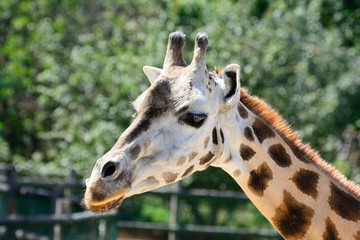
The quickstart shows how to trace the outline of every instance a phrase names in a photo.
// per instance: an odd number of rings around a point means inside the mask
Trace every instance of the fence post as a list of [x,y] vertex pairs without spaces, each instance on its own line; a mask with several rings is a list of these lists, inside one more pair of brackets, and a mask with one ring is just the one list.
[[[8,190],[6,206],[6,215],[8,216],[17,214],[16,213],[16,192],[17,190],[16,171],[13,165],[8,165],[6,169],[6,174],[8,186]],[[5,239],[11,239],[15,235],[15,231],[14,227],[8,226],[7,227],[5,235]]]
[[[62,214],[62,199],[60,198],[63,192],[63,188],[57,185],[54,185],[52,189],[51,202],[51,213],[57,216]],[[53,227],[53,239],[56,240],[60,240],[61,238],[61,225],[59,224],[54,224]]]
[[106,240],[106,236],[107,224],[107,220],[105,219],[100,219],[99,221],[98,230],[99,234],[99,238],[97,239],[102,240]]
[[7,215],[11,215],[16,213],[16,189],[16,173],[15,169],[13,165],[9,165],[6,171],[7,179],[9,188],[7,198],[7,206],[6,213]]
[[170,201],[170,209],[169,226],[170,232],[169,230],[168,236],[168,240],[176,240],[176,231],[174,231],[178,226],[178,218],[179,218],[178,214],[179,204],[179,200],[178,195],[181,190],[182,192],[182,185],[180,180],[179,182],[177,182],[172,186],[174,191],[175,192],[171,194]]

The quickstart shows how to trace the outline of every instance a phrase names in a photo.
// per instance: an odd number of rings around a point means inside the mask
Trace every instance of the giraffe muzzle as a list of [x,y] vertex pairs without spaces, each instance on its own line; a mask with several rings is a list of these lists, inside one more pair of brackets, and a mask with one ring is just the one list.
[[114,162],[110,161],[105,164],[102,169],[99,175],[92,178],[86,180],[86,189],[84,199],[84,203],[87,208],[95,212],[103,212],[110,211],[119,207],[124,199],[126,194],[130,189],[131,184],[129,175],[119,170],[119,166]]

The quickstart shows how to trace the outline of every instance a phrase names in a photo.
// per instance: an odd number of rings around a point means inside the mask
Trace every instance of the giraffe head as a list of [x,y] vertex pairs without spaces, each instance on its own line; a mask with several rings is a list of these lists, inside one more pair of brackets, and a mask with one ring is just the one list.
[[208,41],[207,34],[199,33],[196,38],[192,62],[188,66],[183,59],[182,51],[185,35],[179,32],[170,33],[163,69],[152,67],[144,67],[144,71],[152,85],[136,99],[133,104],[136,114],[134,121],[120,137],[112,149],[97,161],[90,178],[86,180],[87,187],[84,201],[86,206],[93,211],[109,211],[118,207],[125,198],[151,190],[174,182],[182,179],[194,172],[204,170],[211,164],[215,164],[217,158],[221,155],[224,144],[224,136],[219,124],[225,119],[228,112],[238,104],[240,97],[240,67],[235,64],[225,67],[221,76],[214,72],[209,72],[206,67],[205,58]]

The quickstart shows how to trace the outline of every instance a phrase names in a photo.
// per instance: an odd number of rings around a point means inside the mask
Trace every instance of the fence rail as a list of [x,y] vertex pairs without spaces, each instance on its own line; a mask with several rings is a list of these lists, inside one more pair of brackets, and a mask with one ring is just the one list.
[[168,225],[162,224],[144,222],[124,221],[118,221],[117,225],[119,228],[132,229],[152,230],[156,230],[168,232],[185,233],[197,233],[208,234],[229,235],[247,237],[264,237],[279,238],[279,235],[273,231],[269,230],[252,230],[238,229],[227,227],[218,226],[196,225],[178,225],[170,227]]
[[88,211],[86,212],[80,212],[68,214],[59,214],[39,215],[23,216],[15,215],[11,215],[3,217],[0,217],[0,225],[8,226],[17,225],[42,225],[65,224],[70,224],[91,219],[92,220],[100,219],[104,219],[116,216],[118,212],[114,211],[107,213],[95,213]]
[[[72,213],[69,208],[70,204],[81,205],[82,197],[71,194],[71,188],[84,189],[84,185],[71,176],[69,180],[64,181],[60,180],[49,180],[45,181],[22,177],[18,177],[14,168],[10,166],[0,166],[0,193],[6,193],[6,212],[5,216],[0,216],[0,238],[11,239],[31,239],[25,237],[32,233],[24,234],[20,227],[29,226],[51,226],[53,230],[49,239],[53,239],[58,240],[62,239],[61,234],[61,226],[67,224],[73,224],[89,220],[99,220],[99,228],[98,239],[110,239],[104,229],[107,221],[116,218],[118,212],[114,211],[107,213],[95,213],[88,211],[78,212]],[[196,225],[182,225],[178,223],[179,213],[179,198],[183,197],[210,198],[229,199],[243,201],[248,201],[247,195],[241,193],[237,193],[229,191],[222,191],[202,189],[198,189],[184,190],[180,182],[174,184],[172,188],[163,188],[149,192],[150,194],[170,196],[170,218],[168,224],[164,224],[145,222],[116,220],[115,224],[117,229],[125,229],[149,231],[160,231],[168,233],[168,240],[176,240],[177,234],[186,233],[207,234],[246,237],[264,237],[276,239],[282,239],[279,234],[273,231],[264,229],[260,230],[254,230],[240,229],[218,226]],[[50,199],[51,205],[51,213],[44,215],[17,215],[15,204],[17,196],[34,196],[40,198]],[[111,236],[116,238],[116,234]]]

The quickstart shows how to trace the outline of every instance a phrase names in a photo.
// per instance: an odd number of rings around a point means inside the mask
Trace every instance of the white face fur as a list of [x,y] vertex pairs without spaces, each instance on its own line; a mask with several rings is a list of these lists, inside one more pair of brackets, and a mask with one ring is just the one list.
[[[198,61],[205,57],[206,46],[202,43],[204,35],[196,38],[194,61],[188,66],[178,66],[164,62],[164,70],[151,67],[144,67],[144,71],[152,84],[147,90],[134,101],[133,106],[136,111],[136,116],[133,122],[120,138],[110,151],[97,161],[87,185],[84,202],[87,207],[94,211],[109,211],[118,207],[125,198],[151,190],[180,180],[188,176],[193,172],[206,169],[210,164],[218,158],[222,151],[224,137],[219,122],[219,116],[224,115],[238,104],[240,97],[239,66],[233,64],[225,68],[223,77],[213,72],[209,73],[206,69],[204,61]],[[172,45],[184,39],[172,39],[170,34],[167,59],[177,58],[171,55]]]
[[[177,181],[189,175],[196,170],[204,170],[211,162],[219,151],[219,144],[212,143],[212,132],[217,123],[217,112],[212,111],[218,108],[218,103],[217,98],[211,98],[209,93],[206,89],[201,89],[200,86],[192,86],[191,92],[184,92],[185,96],[178,100],[175,100],[174,106],[153,122],[149,128],[141,137],[143,151],[134,169],[134,179],[131,190],[125,195],[126,197],[146,191]],[[144,101],[136,101],[135,109],[141,109],[141,105],[145,105]],[[205,156],[208,156],[207,162],[201,164],[199,159]],[[189,82],[184,81],[181,85],[190,85]],[[182,79],[177,79],[177,81],[182,81]],[[145,180],[150,178],[150,181]]]

